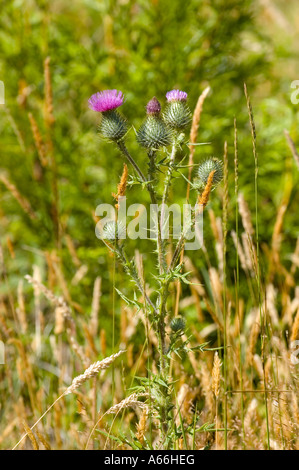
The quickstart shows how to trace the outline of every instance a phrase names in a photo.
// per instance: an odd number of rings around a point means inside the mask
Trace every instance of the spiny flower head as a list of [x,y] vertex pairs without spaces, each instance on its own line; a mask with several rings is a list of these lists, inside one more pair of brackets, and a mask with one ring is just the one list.
[[166,109],[164,113],[164,119],[167,125],[173,129],[177,131],[183,131],[187,127],[191,120],[191,112],[186,102],[187,98],[187,94],[186,92],[174,89],[166,93],[167,105]]
[[101,92],[98,92],[92,95],[88,101],[90,109],[97,112],[105,112],[113,110],[117,108],[123,104],[124,100],[123,94],[121,91],[117,91],[115,88],[111,90],[105,90]]
[[148,103],[146,107],[146,110],[148,115],[155,115],[160,114],[161,110],[161,105],[157,98],[155,97],[153,97]]
[[188,96],[186,92],[175,89],[166,93],[166,98],[168,102],[177,101],[186,101]]
[[137,142],[143,147],[149,149],[153,149],[157,150],[159,147],[166,146],[170,143],[171,133],[169,129],[168,129],[160,115],[161,110],[161,106],[159,102],[155,96],[148,103],[146,107],[147,116],[144,122],[141,126],[137,133]]
[[223,177],[223,163],[219,160],[216,158],[212,157],[207,159],[200,164],[198,170],[198,178],[199,178],[202,185],[206,185],[210,174],[213,170],[214,171],[213,178],[213,186],[217,185],[222,179]]
[[126,119],[118,113],[116,109],[123,104],[124,98],[122,92],[115,89],[111,90],[105,90],[92,95],[88,101],[90,109],[101,113],[101,121],[98,129],[101,136],[106,139],[113,142],[120,142],[126,134],[128,130],[128,125]]
[[173,332],[176,332],[184,330],[186,325],[185,320],[181,317],[176,317],[171,320],[170,326]]

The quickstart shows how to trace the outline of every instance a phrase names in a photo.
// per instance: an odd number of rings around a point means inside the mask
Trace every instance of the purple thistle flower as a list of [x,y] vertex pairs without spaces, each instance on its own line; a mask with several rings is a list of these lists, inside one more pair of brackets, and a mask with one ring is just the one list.
[[159,102],[156,97],[153,97],[148,103],[146,107],[147,114],[152,115],[156,115],[160,113],[161,111],[161,106]]
[[168,102],[177,101],[186,101],[188,96],[186,92],[174,89],[166,93],[166,97]]
[[124,98],[122,92],[115,89],[111,90],[105,90],[101,92],[98,92],[92,95],[88,101],[89,105],[89,108],[97,112],[104,112],[112,110],[117,108],[123,104]]

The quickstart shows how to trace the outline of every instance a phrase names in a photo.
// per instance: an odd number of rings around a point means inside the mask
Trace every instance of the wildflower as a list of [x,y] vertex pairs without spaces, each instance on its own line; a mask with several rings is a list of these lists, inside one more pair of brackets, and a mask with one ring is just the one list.
[[170,131],[165,124],[160,114],[161,110],[161,106],[159,102],[155,96],[148,103],[146,107],[147,115],[146,119],[142,125],[137,133],[137,141],[141,146],[149,149],[153,149],[157,150],[159,147],[166,146],[170,143],[171,132]]
[[166,98],[168,102],[177,101],[186,101],[188,96],[186,92],[174,89],[166,93]]
[[213,186],[217,185],[222,179],[223,177],[223,163],[219,160],[216,158],[212,157],[207,159],[201,163],[198,169],[198,177],[202,185],[206,185],[208,181],[209,176],[212,171],[214,171],[213,178]]
[[92,95],[88,101],[90,109],[97,112],[105,112],[113,110],[119,107],[123,104],[124,98],[122,92],[115,89],[111,90],[105,90],[101,92],[98,92]]
[[187,127],[191,120],[191,112],[186,102],[188,96],[186,92],[175,89],[166,93],[166,98],[168,103],[164,115],[164,119],[167,124],[172,128],[178,131],[182,131]]
[[112,90],[105,90],[92,95],[88,101],[89,104],[89,108],[102,114],[99,129],[99,133],[106,139],[113,142],[118,142],[123,139],[128,130],[127,120],[115,110],[122,105],[124,101],[123,93],[114,89]]
[[156,97],[153,97],[148,103],[146,107],[147,114],[150,115],[159,115],[161,111],[161,105],[160,103]]

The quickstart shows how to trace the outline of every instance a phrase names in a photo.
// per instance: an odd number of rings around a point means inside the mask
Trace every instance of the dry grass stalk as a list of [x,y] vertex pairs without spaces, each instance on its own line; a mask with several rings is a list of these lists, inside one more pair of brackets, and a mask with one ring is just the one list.
[[46,450],[52,450],[50,445],[43,435],[40,432],[36,431],[36,434],[40,442],[42,443]]
[[147,428],[148,410],[149,412],[148,408],[144,408],[139,419],[139,421],[136,426],[137,430],[136,435],[136,437],[141,444],[145,443],[144,442],[144,438],[146,433]]
[[100,308],[101,288],[101,281],[102,283],[101,277],[97,277],[95,280],[93,291],[92,306],[91,312],[90,327],[90,333],[94,336],[98,335],[97,334],[98,328],[99,312]]
[[209,272],[209,276],[212,290],[212,292],[215,304],[218,306],[219,310],[222,310],[223,306],[222,287],[222,285],[219,278],[219,274],[215,267],[211,267],[208,272]]
[[[204,102],[210,90],[209,86],[204,89],[204,90],[199,97],[193,114],[191,129],[190,134],[190,140],[189,151],[190,149],[189,158],[189,173],[188,178],[190,182],[191,180],[192,169],[195,150],[195,144],[197,140],[199,125]],[[188,185],[187,190],[187,202],[189,199],[190,185]]]
[[204,363],[203,363],[200,371],[201,373],[201,388],[206,400],[206,404],[210,413],[213,414],[214,412],[214,400],[213,393],[211,385],[211,374],[206,364]]
[[245,232],[242,232],[241,236],[242,240],[243,247],[245,255],[245,259],[247,267],[253,277],[256,271],[256,255],[252,240],[249,235]]
[[23,421],[23,425],[24,429],[28,436],[30,440],[34,450],[39,450],[39,446],[34,434],[25,421],[24,419]]
[[[117,194],[112,193],[112,195],[115,199],[118,202],[120,198],[125,196],[126,189],[127,185],[128,175],[128,168],[126,164],[124,163],[123,171],[120,182],[118,185],[117,192]],[[119,207],[119,204],[117,203],[115,206],[117,209],[118,211]]]
[[296,270],[299,266],[299,236],[297,239],[295,250],[291,257],[292,261],[291,274],[294,275],[296,271]]
[[189,424],[193,421],[193,400],[196,393],[187,383],[183,383],[180,388],[177,397],[177,406],[178,410],[176,418],[177,427],[181,424],[181,418],[185,422]]
[[76,331],[76,326],[71,313],[70,307],[66,303],[62,297],[57,297],[53,292],[48,289],[38,280],[33,278],[29,275],[25,275],[25,279],[37,289],[39,289],[43,294],[55,307],[60,309],[59,314],[63,315],[67,321],[69,325],[66,330],[69,338],[70,343],[74,351],[78,356],[81,360],[86,368],[90,363],[84,352],[83,348],[77,342],[74,336],[74,332]]
[[80,387],[88,380],[96,376],[101,371],[106,369],[110,367],[110,366],[119,356],[125,352],[122,350],[117,353],[113,354],[106,358],[101,361],[98,361],[94,363],[87,368],[84,373],[80,375],[73,379],[72,383],[67,389],[64,393],[64,396],[68,394],[73,393]]
[[218,352],[216,352],[214,356],[214,359],[212,373],[212,389],[217,400],[220,392],[221,369],[222,364],[219,357]]
[[201,208],[205,208],[209,200],[209,199],[213,184],[213,180],[215,172],[215,170],[214,170],[209,174],[208,179],[206,185],[203,192],[202,193],[199,197],[198,200],[198,205],[201,206],[203,207]]
[[31,112],[30,114],[29,112],[28,116],[30,123],[33,136],[35,145],[37,150],[38,156],[43,167],[47,166],[48,162],[47,158],[47,154],[45,145],[36,121]]
[[110,408],[108,410],[105,414],[117,414],[124,409],[128,408],[132,408],[134,409],[139,408],[142,410],[146,410],[148,415],[149,411],[149,408],[147,404],[139,400],[138,397],[143,396],[148,396],[148,394],[139,394],[133,393],[128,397]]
[[106,342],[106,331],[103,329],[101,329],[100,332],[100,349],[102,353],[103,356],[107,355],[106,354],[107,345]]
[[47,57],[44,62],[44,68],[45,90],[45,121],[49,127],[51,127],[55,121],[55,119],[53,113],[53,106],[52,85],[51,81],[50,64],[50,57]]
[[76,272],[71,281],[71,285],[75,286],[79,284],[83,278],[84,278],[88,271],[88,266],[86,265],[81,265],[77,271]]
[[258,309],[255,309],[253,313],[255,317],[255,319],[252,324],[249,337],[248,347],[246,353],[246,360],[249,365],[253,365],[253,359],[254,357],[256,344],[259,336],[260,330],[260,320],[259,313]]
[[16,187],[3,172],[0,175],[0,180],[6,187],[8,191],[9,191],[19,204],[27,215],[33,220],[37,218],[35,213],[32,208],[28,200],[22,196]]
[[248,268],[244,251],[242,245],[237,237],[236,231],[232,230],[231,233],[232,238],[236,249],[238,254],[238,256],[242,269],[246,272],[248,272]]
[[67,234],[66,234],[64,238],[65,238],[66,244],[71,256],[73,262],[76,267],[77,265],[78,269],[81,265],[81,263],[77,255],[75,246],[73,241],[71,237]]
[[298,308],[292,327],[290,339],[290,342],[294,341],[298,339],[299,339],[299,308]]
[[23,293],[23,282],[21,279],[18,285],[17,291],[18,301],[18,307],[16,311],[18,317],[22,332],[26,334],[28,327],[26,315],[25,304]]
[[57,335],[59,335],[63,333],[65,329],[64,326],[64,319],[65,321],[64,312],[64,308],[62,307],[56,307],[55,310],[55,324],[54,333]]
[[247,234],[251,237],[253,236],[254,232],[254,231],[251,218],[251,214],[248,206],[246,200],[245,202],[244,195],[240,192],[238,196],[239,212],[241,216],[243,225],[243,226]]
[[274,263],[278,264],[279,262],[279,254],[281,245],[282,237],[281,233],[283,225],[284,216],[286,212],[287,208],[287,204],[283,203],[279,207],[278,211],[273,231],[272,240],[272,254]]
[[54,305],[63,309],[63,313],[67,320],[71,322],[73,326],[75,326],[74,321],[71,315],[71,310],[62,297],[58,297],[50,290],[45,287],[41,282],[36,279],[35,279],[29,275],[26,275],[25,278],[28,282],[40,290],[41,293]]
[[277,290],[275,289],[273,284],[269,284],[266,288],[265,310],[269,315],[273,325],[278,326],[279,324],[279,318],[278,313],[276,308]]

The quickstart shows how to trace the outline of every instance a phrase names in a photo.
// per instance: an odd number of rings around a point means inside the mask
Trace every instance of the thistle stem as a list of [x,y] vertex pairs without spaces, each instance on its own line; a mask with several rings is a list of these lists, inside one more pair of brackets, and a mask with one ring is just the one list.
[[144,288],[143,287],[142,283],[134,269],[130,268],[130,263],[122,247],[116,247],[116,252],[118,256],[121,260],[124,267],[127,272],[134,281],[136,285],[140,292],[146,300],[146,301],[151,307],[156,314],[158,314],[157,310],[153,303],[146,293]]
[[145,183],[149,183],[148,182],[146,178],[136,162],[135,161],[131,156],[124,142],[123,141],[119,141],[117,144],[120,150],[124,155],[133,167],[139,176],[141,180]]
[[[157,227],[157,243],[158,255],[159,273],[161,274],[165,271],[167,266],[166,263],[166,259],[165,252],[163,244],[162,235],[162,226],[159,220],[158,210],[157,212],[157,221],[156,219]],[[150,183],[148,186],[148,191],[149,191],[152,203],[157,207],[158,207],[156,192],[152,183],[155,178],[155,170],[156,170],[154,158],[156,151],[150,150],[148,154],[150,162],[149,163],[149,179]]]

